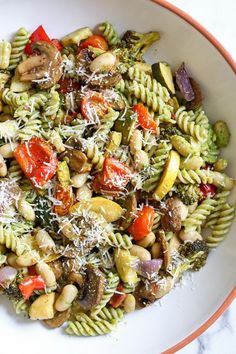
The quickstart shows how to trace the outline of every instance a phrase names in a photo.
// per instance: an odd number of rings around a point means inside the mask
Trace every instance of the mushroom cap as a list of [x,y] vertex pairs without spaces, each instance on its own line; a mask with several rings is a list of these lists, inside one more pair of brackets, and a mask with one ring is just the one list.
[[101,300],[104,293],[104,290],[105,278],[103,274],[98,268],[94,268],[93,266],[89,265],[88,264],[85,271],[86,274],[86,278],[83,291],[82,298],[78,300],[79,305],[85,310],[89,310],[100,303]]

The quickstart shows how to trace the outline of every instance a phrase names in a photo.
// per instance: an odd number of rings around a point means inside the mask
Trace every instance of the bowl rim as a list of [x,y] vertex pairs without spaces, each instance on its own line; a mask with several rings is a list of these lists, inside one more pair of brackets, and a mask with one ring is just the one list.
[[[165,8],[176,15],[181,18],[188,23],[202,34],[218,51],[223,57],[228,64],[230,66],[234,73],[236,73],[236,63],[232,56],[212,34],[203,26],[197,21],[188,14],[174,5],[164,0],[150,0],[160,6]],[[223,314],[233,301],[236,297],[236,285],[228,295],[222,304],[213,314],[210,318],[206,321],[197,329],[185,338],[170,348],[160,354],[173,354],[180,350],[202,334],[204,332]]]

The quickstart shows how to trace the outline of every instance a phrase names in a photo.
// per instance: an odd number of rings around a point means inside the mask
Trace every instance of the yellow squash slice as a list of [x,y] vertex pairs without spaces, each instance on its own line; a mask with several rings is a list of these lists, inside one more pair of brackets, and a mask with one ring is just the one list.
[[160,181],[153,195],[155,199],[160,201],[171,189],[175,182],[179,169],[180,162],[180,158],[179,154],[175,151],[172,150],[170,153],[167,161]]

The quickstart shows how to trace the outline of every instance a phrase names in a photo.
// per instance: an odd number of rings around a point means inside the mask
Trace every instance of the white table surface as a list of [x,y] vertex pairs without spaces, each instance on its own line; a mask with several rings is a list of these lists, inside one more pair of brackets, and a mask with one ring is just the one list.
[[[214,35],[236,60],[236,22],[235,18],[236,10],[236,0],[169,0],[169,2],[180,8],[189,14],[199,22]],[[236,299],[234,301],[226,312],[203,334],[197,339],[178,352],[180,354],[236,354]]]

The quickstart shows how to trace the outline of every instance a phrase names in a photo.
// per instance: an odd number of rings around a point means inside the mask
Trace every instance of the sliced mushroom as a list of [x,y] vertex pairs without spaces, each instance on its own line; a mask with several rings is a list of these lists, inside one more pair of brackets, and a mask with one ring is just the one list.
[[163,230],[168,232],[169,231],[176,232],[180,231],[181,227],[181,212],[174,199],[175,198],[169,198],[161,207],[161,212],[162,210],[163,214],[161,217],[161,223]]
[[129,226],[131,224],[132,218],[137,209],[137,200],[136,193],[134,193],[127,196],[125,202],[126,211],[122,218],[121,217],[120,227],[124,230],[126,230]]
[[158,238],[161,244],[163,253],[163,266],[165,270],[167,270],[171,262],[171,256],[169,244],[167,241],[165,237],[165,232],[162,230],[160,230],[158,236]]
[[85,272],[86,272],[86,277],[82,297],[78,302],[81,307],[85,310],[89,310],[91,309],[95,306],[99,304],[102,298],[104,291],[105,278],[103,274],[100,270],[89,265],[88,265]]
[[87,161],[87,157],[82,151],[75,149],[71,150],[67,150],[60,155],[61,158],[65,158],[68,163],[71,170],[75,171],[79,173],[83,173],[88,172],[90,171],[92,166]]
[[27,59],[18,65],[17,69],[20,77],[20,81],[25,82],[30,81],[37,82],[40,88],[43,89],[51,88],[53,86],[58,82],[62,75],[62,58],[60,53],[57,48],[50,44],[43,41],[36,41],[32,46],[33,51],[40,54],[31,56]]
[[44,320],[44,323],[51,328],[57,328],[62,326],[64,322],[68,320],[70,316],[71,311],[70,307],[68,310],[61,312],[57,312],[53,318],[53,319]]
[[82,82],[83,82],[88,86],[95,88],[96,88],[104,89],[113,87],[122,79],[121,75],[118,71],[112,70],[106,73],[92,73],[89,68],[91,63],[93,59],[92,54],[92,52],[87,49],[85,49],[80,51],[76,58],[76,71]]
[[142,280],[138,285],[134,293],[134,294],[136,301],[137,306],[143,308],[141,307],[146,307],[167,294],[173,288],[174,284],[174,279],[170,276],[163,278],[158,282],[152,282],[147,280],[146,279],[144,283]]

